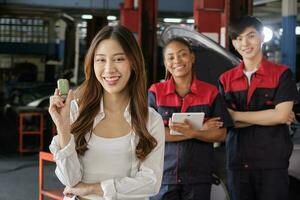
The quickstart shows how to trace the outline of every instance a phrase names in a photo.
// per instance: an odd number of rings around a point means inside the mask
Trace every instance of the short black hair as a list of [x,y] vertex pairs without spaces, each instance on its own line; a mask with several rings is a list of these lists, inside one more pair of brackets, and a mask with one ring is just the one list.
[[259,33],[262,33],[263,29],[263,25],[261,21],[257,18],[253,16],[249,16],[247,15],[248,16],[243,16],[235,19],[230,23],[229,30],[229,37],[234,40],[235,39],[243,32],[246,28],[251,27],[255,28]]

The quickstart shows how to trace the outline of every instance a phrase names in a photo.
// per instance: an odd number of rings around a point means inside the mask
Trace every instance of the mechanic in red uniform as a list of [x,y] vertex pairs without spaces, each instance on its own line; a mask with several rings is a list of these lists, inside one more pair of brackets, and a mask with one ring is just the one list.
[[297,99],[297,91],[295,82],[292,73],[287,66],[273,63],[269,61],[263,56],[262,47],[264,39],[262,23],[256,18],[251,16],[244,16],[234,21],[231,25],[229,33],[236,51],[241,55],[243,60],[240,65],[226,72],[220,76],[220,92],[224,98],[235,125],[235,127],[229,131],[226,141],[226,147],[229,191],[232,200],[284,200],[288,199],[288,187],[289,183],[288,172],[289,158],[291,154],[293,147],[289,134],[289,129],[288,125],[293,121],[294,117],[292,110],[293,104]]
[[[213,180],[212,176],[214,167],[213,150],[213,142],[220,141],[224,141],[226,136],[226,127],[233,125],[224,101],[220,95],[216,86],[197,80],[193,73],[193,64],[195,60],[195,55],[188,41],[182,38],[173,38],[168,41],[163,50],[164,63],[167,71],[166,80],[165,82],[153,84],[150,88],[148,94],[149,106],[153,107],[162,117],[164,121],[166,138],[165,151],[164,171],[162,185],[159,194],[151,198],[151,200],[210,200],[210,195],[211,185]],[[184,123],[173,123],[168,121],[174,112],[204,112],[206,120],[201,130],[197,130],[187,121]],[[170,135],[170,129],[183,133],[183,135]]]

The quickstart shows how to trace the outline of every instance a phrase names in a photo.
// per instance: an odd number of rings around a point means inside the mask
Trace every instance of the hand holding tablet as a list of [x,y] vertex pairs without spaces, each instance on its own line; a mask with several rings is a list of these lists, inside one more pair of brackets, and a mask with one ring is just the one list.
[[[204,118],[205,114],[204,112],[197,112],[193,113],[189,112],[190,113],[173,113],[172,116],[172,122],[178,122],[183,123],[185,119],[189,120],[193,126],[193,127],[200,130],[203,125]],[[170,135],[182,135],[182,133],[176,131],[170,130]]]

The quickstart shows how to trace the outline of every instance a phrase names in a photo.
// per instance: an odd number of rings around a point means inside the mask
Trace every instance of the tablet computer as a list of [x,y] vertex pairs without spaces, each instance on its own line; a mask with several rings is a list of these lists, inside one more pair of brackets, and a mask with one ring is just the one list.
[[[202,127],[205,115],[205,113],[203,112],[189,112],[185,113],[173,113],[172,116],[172,122],[184,122],[185,119],[189,120],[192,124],[195,129],[201,129]],[[176,131],[170,130],[170,135],[182,135],[182,133]]]

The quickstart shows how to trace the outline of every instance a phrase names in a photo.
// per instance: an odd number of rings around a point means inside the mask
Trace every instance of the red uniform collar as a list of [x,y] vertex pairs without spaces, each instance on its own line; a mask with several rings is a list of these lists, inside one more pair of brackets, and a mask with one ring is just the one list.
[[[169,94],[176,93],[176,88],[175,83],[173,77],[172,77],[166,81],[166,94]],[[198,94],[199,92],[197,83],[197,79],[196,76],[193,76],[191,85],[190,90],[193,93]]]
[[[259,67],[255,73],[258,75],[264,76],[268,76],[268,67],[270,62],[266,59],[264,57],[260,63]],[[233,80],[236,79],[240,78],[244,76],[244,70],[245,66],[243,61],[240,63],[241,64],[237,66],[237,70],[235,72],[233,76]]]

